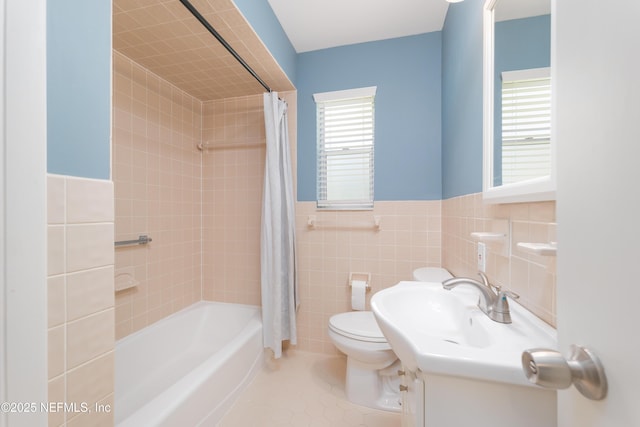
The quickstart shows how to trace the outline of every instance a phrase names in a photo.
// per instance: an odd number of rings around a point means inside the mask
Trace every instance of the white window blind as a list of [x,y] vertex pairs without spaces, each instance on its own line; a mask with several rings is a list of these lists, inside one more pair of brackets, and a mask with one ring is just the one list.
[[502,72],[502,184],[507,184],[547,175],[551,173],[551,82],[549,68],[534,69]]
[[317,208],[334,209],[369,209],[373,208],[374,146],[374,107],[375,87],[332,92],[313,95],[317,106]]

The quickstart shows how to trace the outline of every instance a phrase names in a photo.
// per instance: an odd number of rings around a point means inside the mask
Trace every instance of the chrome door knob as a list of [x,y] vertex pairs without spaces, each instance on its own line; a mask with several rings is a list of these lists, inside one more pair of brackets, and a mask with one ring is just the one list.
[[522,354],[522,366],[528,381],[545,388],[562,389],[567,388],[573,384],[586,397],[593,400],[601,400],[605,398],[607,393],[607,383],[603,366],[597,357],[589,350],[583,347],[572,345],[569,357],[565,359],[558,351],[547,349],[533,349],[525,350]]
[[572,374],[568,363],[562,355],[558,351],[546,349],[531,349],[523,351],[522,358],[523,369],[528,380],[533,383],[542,387],[557,389],[565,389],[572,385],[573,381]]

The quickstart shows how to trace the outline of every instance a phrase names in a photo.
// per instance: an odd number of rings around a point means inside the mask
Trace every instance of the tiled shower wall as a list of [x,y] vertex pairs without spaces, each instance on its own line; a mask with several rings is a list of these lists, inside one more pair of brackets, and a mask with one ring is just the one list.
[[137,283],[136,287],[116,293],[116,337],[121,338],[201,299],[201,156],[196,144],[200,143],[202,108],[201,102],[154,75],[119,53],[114,52],[113,99],[113,177],[115,188],[115,240],[137,239],[139,235],[148,234],[153,240],[151,244],[116,248],[115,252],[116,282],[133,280]]
[[[260,231],[265,160],[265,141],[263,95],[250,96],[203,103],[203,143],[207,147],[203,153],[203,298],[209,300],[256,305],[261,305],[260,264]],[[289,137],[292,153],[292,161],[295,161],[296,134],[295,130],[296,114],[296,92],[284,92],[279,94],[288,104]]]
[[491,205],[482,203],[482,193],[453,198],[443,201],[442,210],[443,266],[457,276],[477,277],[477,242],[471,238],[471,232],[492,231],[510,223],[511,232],[508,241],[487,244],[487,274],[491,282],[498,284],[519,294],[521,304],[548,323],[555,326],[556,320],[556,258],[525,253],[516,247],[518,242],[548,243],[556,241],[555,202],[543,202]]
[[[207,147],[203,154],[203,298],[209,300],[256,305],[261,305],[260,274],[260,231],[265,160],[265,141],[263,95],[204,102],[203,107],[203,144]],[[288,103],[289,138],[294,162],[296,141],[295,123],[296,119],[296,92],[286,92],[279,95]]]
[[[146,326],[200,299],[260,305],[260,223],[265,151],[264,120],[262,95],[203,102],[191,97],[118,53],[114,51],[114,98],[113,161],[115,190],[116,240],[129,240],[146,233],[154,240],[148,245],[116,248],[116,281],[134,279],[137,287],[116,293],[116,337],[120,338]],[[295,159],[295,134],[296,94],[292,92],[279,94],[288,102],[292,158]],[[201,143],[207,146],[202,152],[196,148]]]
[[[49,175],[47,181],[48,203],[48,291],[48,401],[74,403],[80,408],[83,403],[93,410],[89,414],[70,411],[53,411],[49,413],[49,426],[55,427],[59,426],[78,427],[90,425],[113,425],[114,359],[114,298],[113,291],[114,269],[113,234],[113,183],[108,181]],[[96,403],[103,410],[95,411]]]
[[260,305],[260,226],[265,150],[264,112],[262,94],[246,97],[204,102],[203,107],[203,144],[207,147],[203,153],[203,297],[208,300]]

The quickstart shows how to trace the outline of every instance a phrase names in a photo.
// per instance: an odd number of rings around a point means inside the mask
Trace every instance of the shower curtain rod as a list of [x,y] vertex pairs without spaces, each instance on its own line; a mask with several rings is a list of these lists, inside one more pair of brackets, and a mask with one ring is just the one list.
[[199,12],[188,0],[179,0],[193,15],[232,55],[268,92],[272,92],[271,88],[261,79],[258,75],[243,59],[227,42]]

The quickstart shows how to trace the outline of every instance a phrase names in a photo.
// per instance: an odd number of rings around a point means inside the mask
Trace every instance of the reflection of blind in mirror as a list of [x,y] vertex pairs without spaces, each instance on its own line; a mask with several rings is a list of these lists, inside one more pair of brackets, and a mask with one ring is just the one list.
[[374,130],[374,96],[317,102],[318,150],[318,208],[371,208],[373,204],[373,164]]
[[551,170],[551,149],[550,145],[551,115],[551,81],[548,67],[539,69],[523,70],[502,73],[502,183],[507,184],[549,175]]

